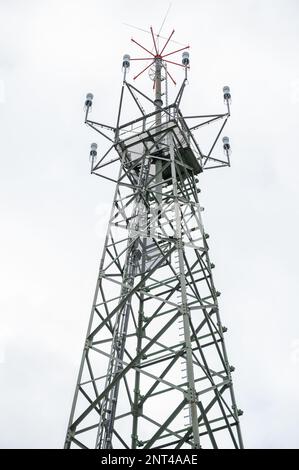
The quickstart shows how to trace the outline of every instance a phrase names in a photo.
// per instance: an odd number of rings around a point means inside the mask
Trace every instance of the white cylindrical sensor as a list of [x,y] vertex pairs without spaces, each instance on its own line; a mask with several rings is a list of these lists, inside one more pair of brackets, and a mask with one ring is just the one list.
[[130,55],[126,54],[123,57],[123,62],[122,64],[124,68],[129,68],[130,66]]
[[225,136],[224,138],[223,136],[223,146],[225,150],[229,150],[230,148],[230,142],[229,137]]
[[186,66],[188,66],[190,62],[189,56],[189,52],[188,51],[184,51],[182,54],[182,64]]
[[231,99],[231,95],[230,88],[229,86],[224,86],[223,89],[224,98],[225,100],[229,100]]
[[91,146],[91,150],[96,151],[98,146],[97,143],[92,143]]
[[85,106],[89,107],[92,106],[92,103],[94,95],[91,93],[87,93],[86,97]]

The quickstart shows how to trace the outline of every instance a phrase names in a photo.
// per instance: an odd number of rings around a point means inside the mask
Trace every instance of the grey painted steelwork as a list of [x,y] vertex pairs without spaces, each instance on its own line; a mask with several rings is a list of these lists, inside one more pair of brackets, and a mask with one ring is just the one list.
[[[237,408],[231,377],[233,369],[228,360],[224,338],[226,330],[220,319],[218,303],[219,294],[214,285],[207,241],[201,217],[202,208],[199,202],[198,176],[207,169],[229,166],[230,145],[228,139],[224,139],[224,159],[212,156],[230,114],[229,102],[231,97],[228,87],[224,90],[227,112],[214,115],[184,116],[179,107],[187,81],[189,54],[184,53],[185,78],[174,103],[163,107],[162,98],[162,70],[166,65],[159,55],[155,59],[155,101],[125,80],[131,56],[124,56],[124,76],[116,127],[89,120],[89,111],[93,101],[93,94],[87,94],[85,123],[99,133],[107,143],[108,147],[99,158],[99,148],[93,144],[90,152],[92,173],[114,182],[116,186],[96,287],[64,448],[72,447],[104,449],[119,448],[215,448],[224,447],[243,448],[239,419],[242,412]],[[205,125],[218,122],[222,124],[207,153],[201,151],[194,134]],[[132,121],[122,124],[125,95],[132,99],[141,115]],[[145,112],[143,102],[154,106],[154,111]]]

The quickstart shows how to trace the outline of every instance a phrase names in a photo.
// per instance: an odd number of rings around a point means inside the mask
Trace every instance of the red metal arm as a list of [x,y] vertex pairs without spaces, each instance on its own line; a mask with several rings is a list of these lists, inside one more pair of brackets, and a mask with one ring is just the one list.
[[137,78],[143,73],[152,65],[154,64],[154,61],[152,62],[145,68],[137,75],[134,77],[132,78],[135,80]]
[[161,57],[163,58],[176,53],[186,49],[189,49],[190,47],[191,46],[187,46],[182,48],[169,53]]
[[133,42],[143,49],[147,52],[152,56],[154,57],[155,55],[150,51],[144,47],[132,38],[131,39],[132,43]]
[[153,41],[156,53],[158,56],[158,51],[154,35],[153,30],[153,29],[151,26],[150,29],[152,36]]
[[173,35],[175,31],[176,30],[173,30],[166,42],[160,54],[161,56],[162,54],[170,40]]

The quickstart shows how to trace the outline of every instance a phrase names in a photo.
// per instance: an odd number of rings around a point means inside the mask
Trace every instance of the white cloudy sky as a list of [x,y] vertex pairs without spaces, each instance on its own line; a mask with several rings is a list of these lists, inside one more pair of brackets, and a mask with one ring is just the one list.
[[[0,447],[62,447],[93,293],[102,243],[102,229],[113,193],[112,185],[89,175],[88,148],[95,137],[83,124],[83,103],[86,91],[95,93],[94,117],[109,123],[115,123],[121,76],[121,59],[124,52],[136,54],[129,40],[132,35],[146,43],[149,36],[123,25],[127,22],[147,30],[150,25],[159,27],[169,4],[168,0],[139,1],[135,0],[0,0],[0,90],[1,220],[0,243],[1,256],[0,411]],[[210,235],[211,257],[216,265],[215,278],[217,288],[222,292],[221,303],[223,323],[229,327],[227,337],[230,360],[236,366],[235,385],[238,403],[245,413],[242,420],[245,447],[298,447],[299,393],[298,241],[299,237],[298,209],[299,5],[297,0],[174,0],[164,30],[165,34],[175,27],[177,40],[191,45],[191,72],[183,109],[188,113],[213,113],[223,110],[221,87],[231,85],[233,96],[232,118],[228,130],[233,148],[231,169],[217,170],[203,175],[201,184],[206,228]],[[142,81],[142,86],[151,94],[150,82]]]

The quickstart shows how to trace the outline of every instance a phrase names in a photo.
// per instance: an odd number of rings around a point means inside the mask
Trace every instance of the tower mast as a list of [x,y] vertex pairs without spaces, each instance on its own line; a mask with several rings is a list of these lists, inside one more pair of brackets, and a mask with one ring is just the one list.
[[[208,169],[230,166],[230,143],[227,137],[223,138],[224,157],[211,156],[218,145],[220,136],[230,115],[230,88],[224,87],[224,98],[228,112],[210,115],[184,116],[180,108],[189,66],[188,46],[169,52],[164,51],[171,42],[172,32],[161,50],[157,46],[155,35],[152,28],[153,52],[131,39],[151,57],[131,59],[127,54],[123,59],[124,74],[116,127],[89,120],[89,112],[93,104],[93,95],[89,93],[86,98],[85,123],[99,134],[109,147],[100,158],[97,143],[91,146],[91,170],[93,174],[114,182],[116,186],[96,287],[64,448],[72,447],[104,449],[121,448],[164,448],[243,447],[239,418],[242,413],[236,404],[231,375],[234,368],[229,364],[224,338],[225,328],[221,322],[218,303],[219,292],[215,290],[206,233],[201,218],[202,207],[199,202],[198,176]],[[148,64],[135,78],[154,66],[154,100],[127,81],[127,74],[132,60],[145,60]],[[167,68],[168,64],[184,68],[185,76],[174,103],[163,107],[162,92],[163,75],[175,81]],[[194,134],[205,125],[219,123],[221,127],[208,153],[202,153]],[[129,96],[138,108],[140,117],[122,124],[125,96]],[[183,50],[182,63],[174,62],[170,56]],[[143,102],[150,104],[150,112],[145,112]]]

